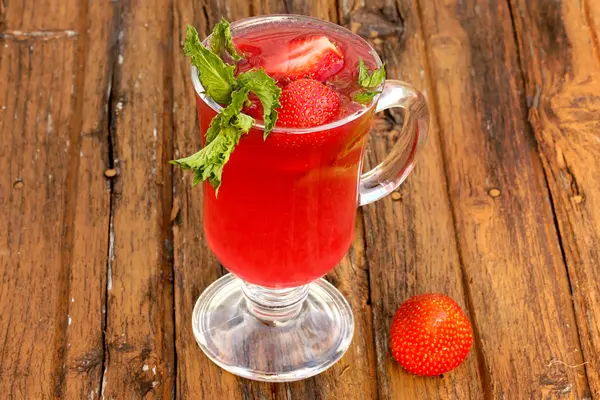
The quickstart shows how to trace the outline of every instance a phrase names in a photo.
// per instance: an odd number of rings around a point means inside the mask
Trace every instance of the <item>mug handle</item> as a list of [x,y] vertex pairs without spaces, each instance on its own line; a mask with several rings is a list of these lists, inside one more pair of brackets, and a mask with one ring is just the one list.
[[404,82],[396,80],[386,80],[376,108],[376,113],[391,108],[400,107],[405,109],[404,121],[397,141],[385,159],[373,169],[361,175],[359,183],[359,206],[370,204],[388,195],[402,184],[414,167],[417,155],[422,148],[426,140],[430,121],[430,116],[427,104],[424,96],[410,85]]

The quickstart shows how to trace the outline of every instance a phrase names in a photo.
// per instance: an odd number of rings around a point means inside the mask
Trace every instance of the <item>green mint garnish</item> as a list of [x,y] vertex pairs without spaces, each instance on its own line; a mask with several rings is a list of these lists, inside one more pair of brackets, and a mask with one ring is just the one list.
[[193,186],[206,180],[218,191],[221,184],[223,169],[235,147],[238,143],[241,136],[242,132],[234,127],[226,127],[220,131],[219,135],[211,142],[205,145],[203,149],[191,156],[177,160],[172,162],[185,170],[190,169],[194,172]]
[[239,84],[243,87],[247,88],[257,96],[261,102],[263,107],[264,135],[265,140],[275,125],[278,115],[276,108],[282,107],[279,100],[281,89],[277,86],[272,78],[271,79],[262,68],[258,70],[253,70],[240,74],[237,78]]
[[359,68],[358,83],[362,89],[353,95],[353,101],[363,104],[369,104],[375,96],[381,92],[379,91],[367,90],[379,87],[385,80],[386,74],[384,65],[374,71],[370,71],[365,65],[362,57],[359,62]]
[[362,91],[355,93],[353,96],[353,100],[361,104],[369,104],[375,96],[382,92],[380,91]]
[[234,66],[226,64],[219,56],[203,46],[199,37],[198,33],[194,27],[188,25],[184,49],[185,55],[191,58],[192,64],[199,70],[199,78],[208,96],[218,103],[223,104],[229,103],[231,99],[231,93],[234,89],[236,83],[234,75]]
[[211,49],[214,54],[220,55],[224,50],[228,53],[234,61],[238,61],[242,58],[236,50],[232,39],[229,22],[223,18],[222,18],[220,22],[214,27],[210,42]]
[[205,139],[206,143],[212,142],[218,135],[221,130],[230,125],[235,125],[237,118],[242,115],[253,120],[252,117],[242,114],[241,111],[248,96],[248,89],[244,88],[234,91],[231,95],[231,102],[216,115],[212,120],[205,134]]
[[200,151],[188,157],[170,162],[194,173],[193,186],[207,180],[217,193],[222,181],[223,170],[243,134],[247,133],[256,122],[253,118],[240,112],[244,106],[249,103],[249,92],[254,93],[261,102],[264,110],[264,136],[265,140],[275,125],[278,115],[275,109],[280,107],[279,98],[281,91],[273,79],[266,74],[264,70],[251,70],[241,74],[236,78],[234,74],[235,67],[224,62],[220,55],[225,50],[233,60],[241,59],[234,46],[231,36],[229,23],[223,19],[214,27],[210,50],[204,47],[195,28],[188,26],[184,48],[185,54],[191,58],[191,62],[198,70],[200,80],[207,96],[224,106],[220,113],[213,118],[205,134],[205,145]]
[[359,62],[359,73],[358,82],[361,87],[366,88],[375,88],[379,86],[384,82],[386,76],[385,67],[385,63],[379,68],[372,72],[367,69],[362,58],[361,58]]

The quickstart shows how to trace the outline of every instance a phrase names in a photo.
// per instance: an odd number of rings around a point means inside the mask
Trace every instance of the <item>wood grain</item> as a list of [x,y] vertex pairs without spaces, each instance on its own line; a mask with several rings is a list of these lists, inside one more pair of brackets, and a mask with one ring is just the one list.
[[62,31],[67,31],[76,32],[79,25],[79,18],[83,13],[86,6],[84,2],[79,2],[76,0],[36,0],[35,3],[27,0],[4,0],[0,6],[0,28],[4,28],[8,31],[16,31],[16,33],[24,33],[29,36],[34,37],[39,37],[56,34]]
[[172,9],[168,1],[157,0],[152,2],[133,1],[117,5],[112,58],[114,71],[109,104],[111,116],[111,156],[119,176],[114,180],[111,207],[110,240],[107,286],[106,357],[102,391],[103,398],[111,399],[152,397],[171,398],[174,388],[175,367],[172,285],[172,265],[170,229],[171,195],[171,168],[167,162],[171,157],[172,106],[170,93],[172,24]]
[[[554,223],[551,203],[536,146],[528,126],[522,93],[523,84],[508,6],[504,2],[420,1],[419,6],[429,66],[430,85],[435,88],[431,101],[436,110],[460,255],[464,267],[468,295],[485,366],[484,390],[490,397],[507,398],[582,398],[590,395],[586,380],[577,370],[552,363],[555,359],[574,366],[582,360],[567,276]],[[496,188],[500,193],[490,194]]]
[[[403,301],[413,295],[428,292],[442,292],[455,299],[465,308],[461,266],[457,251],[451,210],[448,198],[437,128],[435,124],[414,172],[396,194],[364,208],[365,230],[368,264],[371,277],[371,300],[373,307],[377,357],[379,399],[450,398],[480,398],[482,391],[477,364],[477,350],[473,350],[467,360],[459,369],[440,378],[421,378],[406,373],[392,357],[389,348],[389,328],[395,311]],[[348,10],[346,18],[352,30],[368,38],[386,63],[388,78],[401,79],[411,83],[421,90],[425,89],[424,65],[420,60],[424,52],[417,12],[409,3],[400,3],[398,9],[393,2],[374,2]],[[397,139],[398,124],[393,117],[402,115],[394,111],[383,115],[375,122],[367,155],[367,164],[374,167],[387,155]]]
[[[575,368],[578,374],[586,373],[593,397],[600,397],[600,285],[597,278],[600,256],[600,155],[600,47],[598,39],[600,34],[600,3],[592,1],[533,2],[511,1],[512,11],[524,74],[529,118],[538,146],[551,194],[569,274],[585,364]],[[543,7],[544,13],[535,12]]]
[[69,243],[63,237],[65,223],[70,225],[70,215],[64,210],[69,193],[65,188],[71,165],[69,161],[70,120],[73,101],[70,91],[76,69],[76,44],[75,40],[37,41],[20,42],[5,39],[0,43],[1,75],[0,126],[2,140],[0,144],[0,167],[4,173],[0,178],[0,316],[0,369],[2,373],[0,388],[4,394],[17,398],[50,398],[59,384],[57,378],[62,370],[63,340],[68,317],[63,303],[68,275],[68,268],[63,268],[62,261]]
[[[0,263],[5,285],[0,291],[2,299],[3,335],[7,338],[2,345],[3,378],[0,383],[3,393],[12,398],[46,398],[64,396],[75,398],[98,397],[100,390],[100,380],[103,357],[103,317],[109,193],[102,174],[106,166],[106,150],[101,128],[104,112],[101,83],[104,76],[102,54],[106,52],[107,43],[100,34],[91,47],[99,52],[90,54],[87,60],[83,52],[86,42],[80,32],[89,28],[91,35],[106,30],[110,8],[103,7],[88,21],[86,8],[63,9],[61,25],[54,25],[56,14],[48,11],[52,4],[48,2],[19,10],[19,4],[11,3],[10,14],[4,6],[2,27],[18,26],[18,30],[5,29],[0,33],[3,82],[12,82],[3,91],[0,125],[8,141],[2,152],[3,170],[8,171],[0,192],[10,194],[1,208],[6,211],[2,255],[8,257]],[[96,106],[83,115],[83,103]],[[66,28],[61,30],[43,30],[49,27]],[[86,71],[91,79],[83,84]],[[92,68],[84,70],[88,62]]]
[[78,65],[79,71],[75,84],[76,101],[73,107],[71,130],[70,157],[74,167],[67,183],[71,197],[65,208],[74,220],[67,228],[67,236],[71,242],[69,258],[62,262],[70,271],[63,300],[68,313],[64,343],[65,348],[63,369],[59,378],[60,397],[78,399],[99,397],[101,393],[101,381],[105,359],[104,342],[104,328],[106,299],[108,232],[110,213],[110,182],[105,179],[104,172],[110,165],[108,154],[108,114],[106,104],[108,100],[108,86],[110,82],[110,70],[108,64],[109,40],[112,35],[112,7],[93,1],[81,14],[77,31],[82,33],[78,38]]

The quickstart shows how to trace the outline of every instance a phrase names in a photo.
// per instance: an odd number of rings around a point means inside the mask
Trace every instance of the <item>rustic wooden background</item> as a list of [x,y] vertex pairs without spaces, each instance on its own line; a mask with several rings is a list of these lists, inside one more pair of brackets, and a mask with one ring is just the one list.
[[[600,399],[600,2],[593,0],[145,0],[3,0],[0,9],[0,398],[23,399],[167,398],[214,399],[522,399],[536,398]],[[336,366],[318,377],[292,384],[263,384],[240,379],[215,367],[199,350],[191,333],[190,318],[195,298],[224,272],[202,240],[201,189],[190,189],[190,177],[165,162],[199,148],[199,136],[187,61],[180,50],[187,22],[206,33],[222,15],[233,21],[250,15],[287,12],[312,15],[340,23],[369,38],[388,64],[389,76],[410,81],[428,95],[434,123],[423,157],[407,183],[394,195],[360,210],[356,239],[350,253],[328,277],[349,298],[356,317],[356,334],[350,351]],[[388,328],[395,308],[410,295],[438,290],[453,297],[466,309],[475,329],[475,345],[464,365],[438,379],[409,376],[393,361],[388,350]],[[389,113],[376,120],[367,160],[371,165],[382,159],[394,140],[396,117]]]

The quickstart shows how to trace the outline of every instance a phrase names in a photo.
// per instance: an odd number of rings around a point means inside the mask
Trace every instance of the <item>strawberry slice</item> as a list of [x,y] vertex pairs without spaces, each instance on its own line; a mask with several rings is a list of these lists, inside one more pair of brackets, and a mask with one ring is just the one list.
[[282,91],[279,100],[281,104],[277,125],[291,127],[312,127],[322,125],[328,123],[339,113],[340,105],[340,99],[337,93],[327,86],[317,80],[309,79],[299,79],[289,83]]
[[242,43],[238,44],[236,41],[236,46],[239,52],[243,54],[245,58],[250,59],[260,56],[262,52],[262,50],[260,47],[252,45],[248,43]]
[[268,74],[276,79],[283,79],[291,81],[302,78],[310,78],[320,81],[324,81],[339,72],[344,64],[344,58],[342,52],[338,48],[328,37],[320,35],[300,38],[292,41],[288,44],[288,49],[282,52],[280,57],[269,61],[265,69]]

